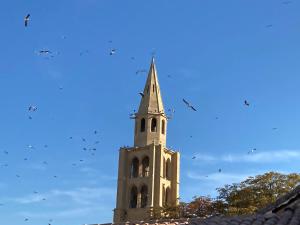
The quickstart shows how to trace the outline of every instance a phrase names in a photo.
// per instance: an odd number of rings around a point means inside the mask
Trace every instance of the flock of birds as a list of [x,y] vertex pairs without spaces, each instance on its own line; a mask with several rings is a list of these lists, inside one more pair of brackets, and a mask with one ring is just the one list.
[[[52,58],[56,55],[54,54],[58,55],[61,53],[59,52],[54,52],[48,49],[43,49],[36,52],[38,55],[43,56],[47,59]],[[27,27],[29,26],[30,19],[31,15],[29,14],[27,14],[24,18],[24,26]],[[117,50],[116,48],[111,48],[109,51],[109,55],[111,55],[111,56],[116,54]],[[78,54],[81,56],[90,52],[87,50],[83,51],[82,51]],[[143,70],[139,70],[135,73],[138,74],[144,72]],[[66,39],[66,36],[62,36],[63,39]],[[132,57],[130,58],[133,60],[136,58]],[[109,41],[109,43],[112,43],[112,41]]]
[[[87,145],[81,149],[84,151],[92,153],[90,155],[94,155],[97,150],[97,146],[100,142],[98,139],[91,144],[87,144],[87,139],[82,136],[81,141]],[[54,57],[54,54],[59,54],[59,52],[54,52],[50,50],[46,49],[42,49],[37,52],[39,55],[47,57]],[[28,110],[29,115],[28,118],[33,120],[33,115],[38,109],[38,107],[34,105],[29,105]],[[196,107],[190,102],[183,98],[182,100],[186,107],[191,110],[195,112],[197,111]],[[24,27],[28,27],[31,19],[31,15],[27,14],[24,18]],[[108,51],[110,56],[114,55],[118,52],[116,48],[112,48]],[[136,72],[137,75],[147,73],[147,69],[138,69]],[[76,166],[80,163],[83,163],[85,160],[81,159],[77,162],[72,163],[72,166]],[[254,148],[247,152],[247,154],[254,154],[258,149]],[[249,100],[244,100],[244,106],[249,107],[250,105]],[[281,3],[287,5],[292,3],[292,1],[284,1]],[[32,150],[36,148],[32,145],[27,145],[28,149]],[[168,109],[169,113],[174,114],[175,110],[173,109]],[[88,53],[88,49],[87,51],[80,52],[80,56]],[[98,130],[93,130],[94,135],[98,135]],[[10,154],[6,150],[2,152],[6,155]],[[53,220],[49,219],[48,225],[51,225]],[[274,25],[269,24],[265,27],[270,28]],[[47,165],[48,163],[47,161],[43,161],[42,164]],[[220,167],[217,171],[221,174],[222,170]],[[1,166],[8,167],[7,162]],[[34,190],[33,193],[38,195],[38,191]],[[21,178],[21,175],[17,174],[16,175],[17,178]],[[143,97],[144,96],[143,92],[138,93]],[[53,178],[58,178],[58,175],[53,175]],[[46,148],[49,146],[45,143],[44,148]],[[29,221],[29,218],[25,218],[24,221]],[[70,135],[69,139],[71,140],[74,138]],[[23,161],[28,161],[27,156]],[[0,203],[0,207],[4,205],[4,203]],[[135,113],[131,114],[131,118],[133,118],[134,114]],[[192,158],[193,160],[198,157],[194,156]],[[44,198],[41,200],[45,201],[48,199]],[[60,91],[64,87],[59,87]],[[136,58],[132,57],[130,58],[133,60]],[[168,78],[171,78],[171,75],[168,75]],[[275,130],[278,128],[273,128],[271,129]],[[63,36],[64,40],[67,37]]]
[[[184,99],[183,100],[184,104],[189,108],[194,111],[197,111],[190,102],[189,102]],[[258,151],[256,150],[258,149],[254,148],[250,150],[246,153],[249,155],[249,154],[253,154]],[[249,107],[250,105],[249,101],[248,100],[244,100],[244,106]],[[193,156],[192,159],[193,160],[197,159],[197,156]],[[222,170],[220,167],[218,170],[219,174],[220,172],[221,174]],[[277,128],[275,127],[273,127],[272,130],[277,130]],[[204,177],[208,177],[207,175]],[[191,136],[190,136],[191,138],[193,137]]]
[[[81,140],[83,144],[82,150],[86,152],[90,152],[91,155],[94,156],[96,151],[97,151],[97,147],[96,146],[100,143],[99,138],[99,134],[98,130],[93,130],[93,134],[96,138],[96,140],[91,143],[88,143],[87,138],[83,137],[82,136]],[[79,159],[78,162],[74,162],[69,166],[75,167],[85,162],[85,160],[83,159]],[[27,108],[29,112],[36,112],[38,108],[35,106],[31,105]],[[28,150],[36,150],[36,149],[33,145],[29,144],[30,145],[27,145]],[[0,166],[5,167],[9,167],[9,163],[3,163],[5,164],[0,164]],[[21,179],[23,177],[19,174],[14,175],[17,179]],[[3,154],[8,155],[9,155],[9,151],[5,150],[4,149]],[[48,162],[43,160],[42,165],[47,166]],[[59,178],[59,176],[55,174],[51,176],[55,179]],[[44,197],[41,197],[40,201],[44,201],[48,200]],[[49,219],[49,221],[48,225],[52,225],[52,223],[53,219]],[[35,191],[34,189],[33,194],[39,194],[39,193],[36,189]],[[24,218],[25,223],[26,222],[31,220],[28,218]],[[72,140],[74,140],[73,136],[71,136],[67,139]],[[4,206],[6,204],[4,203],[0,203],[0,207]],[[22,160],[27,161],[30,159],[26,157]],[[49,148],[48,147],[47,143],[42,147],[47,148]]]
[[[94,129],[93,134],[97,139],[89,143],[85,137],[81,137],[80,139],[83,145],[82,151],[88,153],[92,156],[95,156],[97,149],[97,145],[100,144],[99,135],[99,131]],[[57,56],[61,52],[55,52],[48,49],[41,49],[35,53],[46,58],[53,58],[56,53]],[[31,120],[34,118],[34,114],[38,112],[38,107],[35,105],[29,105],[27,109],[28,115],[28,119]],[[30,25],[31,15],[27,14],[24,18],[24,24],[25,28]],[[75,167],[80,165],[84,163],[86,159],[79,159],[78,162],[74,162],[69,166]],[[109,55],[112,56],[117,53],[117,49],[112,47],[109,51]],[[27,149],[31,151],[38,149],[33,145],[28,143]],[[148,72],[143,69],[136,71],[136,74],[145,73]],[[16,179],[22,179],[22,174],[15,174]],[[81,52],[80,53],[80,57],[81,56],[90,52],[86,50]],[[45,160],[40,163],[45,166],[48,165],[48,161]],[[9,163],[0,164],[1,167],[9,167]],[[53,219],[48,219],[48,225],[52,225]],[[59,176],[56,174],[51,177],[58,180]],[[22,159],[25,161],[30,161],[29,156]],[[9,155],[9,151],[6,150],[2,152],[6,155]],[[30,218],[25,217],[24,220],[26,222],[30,221]],[[72,136],[69,136],[68,139],[72,140],[76,138]],[[39,192],[35,189],[32,194],[38,194]],[[47,201],[48,200],[44,197],[40,199],[43,201]],[[5,203],[0,203],[0,207],[5,206]],[[63,90],[63,86],[59,86],[59,90]],[[47,143],[42,147],[48,148]],[[131,61],[135,59],[134,57],[131,57]],[[108,41],[111,43],[113,41]],[[62,37],[65,39],[65,36]]]

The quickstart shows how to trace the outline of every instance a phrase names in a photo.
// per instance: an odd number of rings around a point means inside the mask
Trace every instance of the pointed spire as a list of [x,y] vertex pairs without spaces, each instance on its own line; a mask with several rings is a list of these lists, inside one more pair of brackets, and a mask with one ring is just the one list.
[[152,56],[151,62],[152,63],[150,64],[155,66],[155,63],[154,56]]
[[161,95],[160,90],[155,63],[154,58],[155,57],[152,57],[149,71],[147,79],[143,93],[144,94],[141,100],[140,105],[138,112],[139,114],[156,113],[164,113],[164,109]]

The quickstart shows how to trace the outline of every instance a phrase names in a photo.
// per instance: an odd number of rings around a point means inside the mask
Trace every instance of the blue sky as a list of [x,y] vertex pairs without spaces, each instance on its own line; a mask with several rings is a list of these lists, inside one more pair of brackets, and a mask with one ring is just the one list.
[[[299,96],[300,72],[299,64],[300,52],[300,2],[275,0],[224,0],[156,1],[61,0],[21,1],[1,1],[0,82],[1,110],[0,153],[0,223],[8,225],[38,225],[43,224],[72,225],[90,223],[102,223],[111,221],[115,203],[118,151],[120,146],[133,144],[133,121],[129,119],[129,114],[138,107],[140,98],[138,94],[143,88],[146,78],[146,73],[135,74],[138,69],[149,69],[151,54],[155,51],[156,63],[165,109],[175,108],[174,118],[168,123],[168,146],[181,151],[181,176],[180,193],[183,201],[190,201],[194,195],[216,195],[215,189],[225,184],[240,181],[248,176],[259,174],[272,170],[286,173],[299,172],[300,146],[299,138],[300,116]],[[197,112],[190,111],[182,101],[183,97],[197,107]],[[27,12],[31,14],[29,26],[25,29],[23,19]],[[51,50],[50,56],[39,55],[38,50]],[[39,107],[36,112],[27,112],[30,105]],[[109,56],[111,48],[116,48],[116,54]],[[246,98],[250,103],[249,107],[242,105]],[[246,153],[254,148],[258,150],[253,154]],[[96,149],[84,151],[83,148]]]

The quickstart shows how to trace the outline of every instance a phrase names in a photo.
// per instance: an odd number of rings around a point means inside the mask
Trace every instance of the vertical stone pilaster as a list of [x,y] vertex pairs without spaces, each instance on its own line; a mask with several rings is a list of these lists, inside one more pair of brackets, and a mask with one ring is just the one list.
[[179,202],[179,189],[180,171],[180,154],[181,153],[177,152],[173,154],[172,157],[171,164],[172,162],[172,173],[171,186],[172,186],[171,190],[172,194],[172,203],[177,205]]

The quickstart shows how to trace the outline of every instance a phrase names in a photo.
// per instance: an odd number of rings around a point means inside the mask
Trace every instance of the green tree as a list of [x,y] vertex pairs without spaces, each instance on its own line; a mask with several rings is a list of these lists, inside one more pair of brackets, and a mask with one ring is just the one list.
[[300,174],[293,173],[286,175],[274,172],[269,172],[262,175],[251,177],[240,183],[235,183],[231,185],[226,185],[222,188],[218,188],[219,195],[217,199],[223,203],[224,209],[224,214],[230,215],[234,215],[251,214],[264,207],[271,203],[275,202],[277,198],[290,191],[295,188],[300,181]]
[[262,175],[258,175],[254,177],[250,177],[239,183],[234,183],[217,189],[218,193],[216,200],[208,196],[194,196],[192,201],[188,203],[180,202],[180,204],[176,206],[170,206],[166,205],[163,207],[156,209],[152,212],[153,218],[160,219],[170,218],[174,219],[178,218],[199,217],[204,217],[221,214],[226,215],[236,215],[251,214],[276,201],[281,196],[293,190],[300,182],[300,174],[294,173],[286,175],[274,172],[269,172]]

